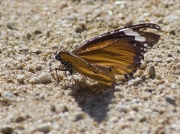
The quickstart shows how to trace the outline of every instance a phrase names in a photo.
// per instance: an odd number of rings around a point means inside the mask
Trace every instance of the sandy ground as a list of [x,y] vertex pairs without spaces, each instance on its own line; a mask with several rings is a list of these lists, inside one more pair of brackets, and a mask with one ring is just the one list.
[[[0,133],[4,134],[17,133],[35,133],[39,134],[43,133],[58,134],[56,133],[67,134],[83,133],[90,134],[102,134],[100,133],[114,134],[118,133],[125,134],[176,134],[180,133],[180,41],[180,0],[163,0],[159,1],[147,0],[110,1],[106,0],[101,0],[97,1],[87,0],[82,1],[76,0],[63,1],[59,0],[46,1],[42,0],[0,0]],[[53,60],[53,56],[56,50],[70,51],[81,45],[84,41],[110,30],[123,27],[132,24],[144,23],[145,22],[150,22],[158,24],[163,29],[160,32],[156,31],[161,37],[160,41],[150,50],[145,55],[144,62],[148,62],[145,70],[138,70],[134,78],[126,82],[117,82],[117,84],[111,87],[106,87],[100,84],[96,84],[92,85],[92,81],[78,74],[74,75],[75,79],[82,85],[80,88],[76,86],[72,86],[73,80],[71,76],[67,76],[60,72],[59,74],[61,81],[56,87],[56,82],[51,77],[49,70],[49,62]],[[148,73],[150,66],[155,66],[156,78],[148,78]],[[37,52],[31,53],[24,55],[28,52]]]

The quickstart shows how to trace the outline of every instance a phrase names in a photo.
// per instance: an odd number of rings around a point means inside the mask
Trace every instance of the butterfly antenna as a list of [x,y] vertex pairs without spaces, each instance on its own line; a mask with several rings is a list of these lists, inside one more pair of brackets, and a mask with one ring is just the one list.
[[76,86],[77,82],[73,76],[72,74],[72,77],[75,83]]
[[[52,67],[51,69],[52,65],[52,62],[55,62],[55,60],[52,60],[49,64],[49,68],[51,75],[56,82],[56,79],[52,73]],[[59,82],[59,78],[57,72],[58,68],[55,68],[57,79],[58,77],[58,84]]]

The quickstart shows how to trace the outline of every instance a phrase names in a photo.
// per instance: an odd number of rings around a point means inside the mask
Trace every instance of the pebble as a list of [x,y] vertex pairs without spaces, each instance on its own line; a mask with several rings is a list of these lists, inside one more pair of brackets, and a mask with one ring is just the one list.
[[15,96],[11,93],[7,91],[3,91],[5,92],[2,92],[2,97],[9,99],[13,99]]
[[43,67],[41,65],[37,65],[35,69],[37,71],[41,71]]
[[29,33],[26,34],[26,39],[29,39],[27,40],[31,39],[31,34]]
[[8,50],[6,51],[9,56],[12,52],[13,54],[13,49],[12,48],[8,48],[10,49],[6,49]]
[[16,78],[18,83],[20,84],[24,84],[25,76],[20,74],[16,76],[18,77]]
[[26,119],[22,116],[17,116],[15,117],[14,117],[13,121],[17,123],[24,121]]
[[162,76],[157,74],[156,77],[157,80],[162,80]]
[[15,22],[8,22],[6,25],[8,29],[14,30],[15,28],[15,24],[16,26]]
[[43,33],[39,30],[35,30],[34,33],[35,34],[37,35]]
[[156,88],[154,87],[146,87],[145,86],[144,91],[151,92],[156,90]]
[[42,101],[45,97],[44,98],[44,93],[41,93],[39,96],[39,97]]
[[94,1],[90,0],[86,0],[86,4],[90,5],[94,5],[95,4]]
[[50,109],[52,112],[56,112],[56,106],[52,104],[51,106],[50,104]]
[[120,112],[124,112],[125,113],[129,112],[130,109],[129,106],[127,106],[119,104],[119,105],[116,106],[118,107],[114,108]]
[[25,66],[25,64],[23,63],[18,63],[17,65],[17,69],[23,69]]
[[69,38],[67,39],[66,39],[65,43],[68,45],[75,43],[75,40],[73,38]]
[[172,96],[166,96],[165,99],[167,102],[173,105],[176,105],[176,101],[174,97]]
[[78,121],[82,119],[84,119],[84,114],[83,113],[80,113],[76,114],[74,121]]
[[25,44],[20,44],[19,47],[19,51],[22,52],[28,52],[29,50],[28,46]]
[[132,85],[137,86],[137,85],[142,83],[142,79],[139,77],[135,78],[137,79],[132,79],[128,81],[128,85]]
[[3,134],[12,134],[13,132],[13,128],[11,127],[5,127],[1,128],[0,132]]
[[84,31],[84,28],[81,26],[75,26],[75,28],[74,28],[76,33],[80,33]]
[[140,69],[143,70],[147,67],[147,63],[145,62],[144,62],[140,65]]
[[176,82],[176,83],[180,85],[180,80],[179,78]]
[[42,124],[37,127],[37,131],[39,131],[43,133],[49,133],[51,128],[50,125],[51,124],[46,123],[48,124]]
[[180,63],[177,63],[176,65],[176,69],[179,69],[180,71]]
[[148,76],[150,77],[154,77],[156,75],[155,68],[154,66],[150,66],[148,69]]
[[175,89],[177,87],[176,83],[172,83],[171,86],[172,89]]
[[62,9],[68,6],[68,5],[66,1],[62,1],[59,5],[59,8]]
[[167,64],[168,63],[171,63],[172,62],[172,58],[170,57],[166,59]]
[[47,84],[51,82],[51,75],[44,72],[42,73],[38,76],[37,77],[35,76],[34,75],[31,79],[30,77],[29,83],[34,84]]

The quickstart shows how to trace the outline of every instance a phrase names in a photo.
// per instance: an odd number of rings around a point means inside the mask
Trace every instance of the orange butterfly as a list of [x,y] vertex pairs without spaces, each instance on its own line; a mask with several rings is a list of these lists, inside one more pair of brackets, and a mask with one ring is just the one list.
[[[58,78],[57,70],[68,71],[72,75],[74,70],[81,74],[90,78],[98,81],[107,85],[111,85],[111,84],[115,83],[115,75],[127,75],[133,73],[141,63],[141,59],[143,59],[143,55],[147,50],[147,48],[151,47],[159,41],[160,35],[150,32],[145,32],[140,29],[145,28],[149,28],[159,30],[161,29],[158,25],[149,23],[134,25],[127,27],[119,29],[103,34],[85,42],[83,45],[76,49],[71,52],[67,52],[61,51],[55,55],[55,60],[59,61],[64,67],[64,69],[56,68],[56,74]],[[50,64],[50,70],[53,77],[51,69],[51,61]],[[58,81],[59,83],[59,78]]]

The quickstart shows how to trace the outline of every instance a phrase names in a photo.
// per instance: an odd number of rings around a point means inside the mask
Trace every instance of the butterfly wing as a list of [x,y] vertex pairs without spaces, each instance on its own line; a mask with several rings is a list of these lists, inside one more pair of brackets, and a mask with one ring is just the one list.
[[155,29],[160,30],[160,27],[155,24],[147,23],[145,24],[141,24],[121,29],[116,30],[112,32],[109,32],[93,39],[87,42],[82,46],[76,50],[72,51],[73,54],[78,56],[89,63],[93,67],[103,71],[104,72],[109,76],[116,75],[129,74],[136,70],[136,69],[140,64],[141,59],[142,59],[144,54],[147,50],[148,47],[151,47],[158,42],[160,36],[154,33],[150,32],[144,32],[139,29],[143,28],[147,28],[146,27]]
[[60,54],[61,59],[63,59],[63,60],[72,64],[74,70],[75,70],[79,73],[83,75],[96,80],[107,85],[111,85],[115,80],[113,76],[112,75],[108,75],[103,72],[104,71],[97,69],[99,68],[96,68],[91,65],[86,61],[80,57],[75,55],[71,53],[63,52],[58,53]]

